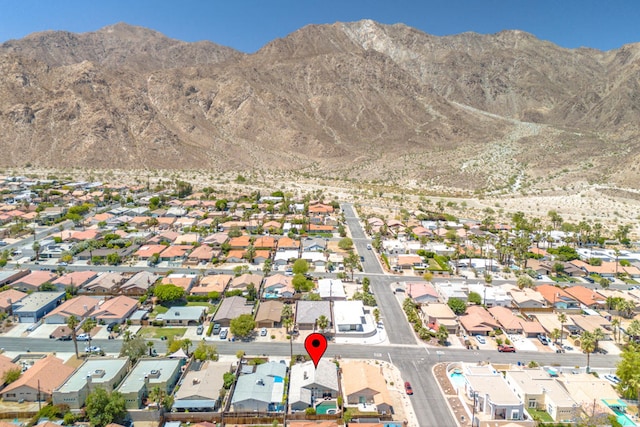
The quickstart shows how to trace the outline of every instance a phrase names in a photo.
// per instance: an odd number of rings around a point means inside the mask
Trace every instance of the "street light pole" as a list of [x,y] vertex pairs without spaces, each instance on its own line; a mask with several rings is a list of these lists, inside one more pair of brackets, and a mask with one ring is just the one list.
[[475,423],[476,404],[477,394],[476,390],[475,392],[474,390],[472,395],[473,397],[473,406],[472,415],[471,426],[474,427]]

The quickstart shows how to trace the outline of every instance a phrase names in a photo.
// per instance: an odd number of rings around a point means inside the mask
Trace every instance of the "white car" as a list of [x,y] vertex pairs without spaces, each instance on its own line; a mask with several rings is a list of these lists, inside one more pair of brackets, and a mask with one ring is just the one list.
[[615,375],[609,374],[607,374],[603,376],[606,379],[610,382],[615,385],[617,385],[621,382],[620,378]]
[[84,333],[76,336],[76,340],[79,341],[89,341],[90,339],[90,335],[86,333]]
[[478,343],[483,344],[487,343],[486,342],[486,340],[480,335],[476,335],[475,338],[478,342]]
[[97,346],[89,346],[91,347],[86,347],[85,350],[86,353],[99,353],[101,352],[101,348]]

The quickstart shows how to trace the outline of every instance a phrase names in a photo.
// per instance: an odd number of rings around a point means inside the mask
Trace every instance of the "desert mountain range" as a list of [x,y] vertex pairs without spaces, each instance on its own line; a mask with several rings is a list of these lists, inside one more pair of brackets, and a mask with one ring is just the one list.
[[185,43],[144,28],[119,23],[92,33],[44,32],[0,44],[0,167],[21,166],[140,169],[287,170],[355,179],[409,181],[471,190],[493,188],[516,190],[599,183],[639,188],[640,177],[640,44],[627,45],[617,50],[565,49],[521,31],[505,31],[490,35],[468,33],[438,38],[402,24],[386,25],[368,21],[307,26],[281,39],[274,40],[252,55],[210,42]]

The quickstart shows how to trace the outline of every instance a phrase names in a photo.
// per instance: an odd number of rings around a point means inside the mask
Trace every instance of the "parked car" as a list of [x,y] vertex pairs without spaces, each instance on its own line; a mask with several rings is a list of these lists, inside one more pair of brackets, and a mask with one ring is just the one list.
[[498,346],[498,351],[501,352],[510,352],[515,353],[516,351],[515,347],[508,345],[507,345],[502,344]]
[[202,335],[203,331],[203,325],[200,325],[198,326],[196,331],[197,335]]
[[268,328],[263,327],[260,331],[260,336],[266,336],[268,332],[267,329]]
[[404,383],[405,389],[407,395],[413,395],[413,392],[411,384],[408,381]]
[[483,344],[487,343],[486,342],[485,338],[480,335],[476,335],[475,338],[478,342],[478,343]]
[[84,333],[77,335],[76,338],[77,341],[89,341],[90,339],[90,335],[86,333]]
[[221,329],[221,325],[219,323],[215,323],[212,330],[213,334],[215,335],[219,334]]
[[620,378],[615,375],[609,374],[607,374],[603,377],[612,383],[616,385],[620,383],[621,382]]
[[537,335],[538,340],[544,345],[548,345],[549,343],[549,339],[544,335],[541,334]]
[[63,335],[58,338],[58,340],[63,341],[68,341],[72,340],[72,337],[69,335]]
[[97,346],[89,346],[85,348],[85,352],[90,353],[99,353],[101,352],[101,348]]
[[224,329],[220,331],[219,335],[222,340],[226,339],[228,334],[228,330],[226,329]]
[[111,333],[118,324],[117,322],[112,322],[107,326],[107,331]]

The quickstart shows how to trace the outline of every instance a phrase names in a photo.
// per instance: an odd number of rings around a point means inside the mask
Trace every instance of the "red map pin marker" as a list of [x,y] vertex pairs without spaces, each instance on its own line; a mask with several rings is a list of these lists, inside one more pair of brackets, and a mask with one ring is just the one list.
[[315,367],[317,368],[318,363],[327,349],[327,342],[326,337],[319,333],[311,333],[305,340],[304,346],[307,352],[311,358],[313,362]]

